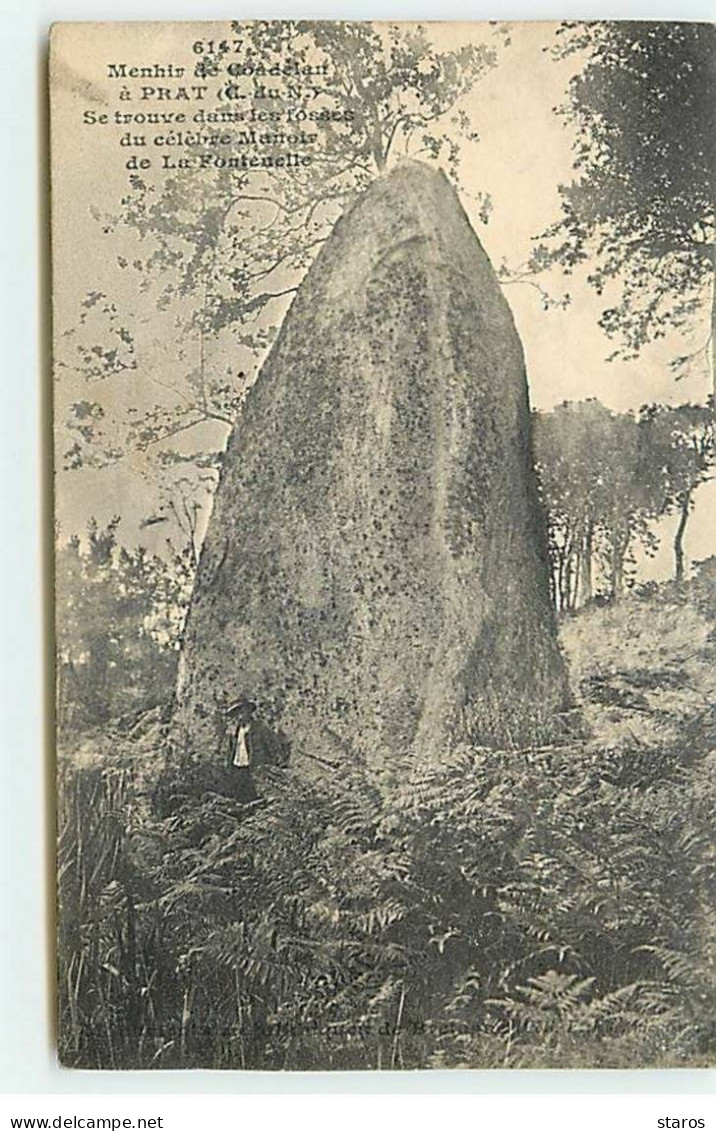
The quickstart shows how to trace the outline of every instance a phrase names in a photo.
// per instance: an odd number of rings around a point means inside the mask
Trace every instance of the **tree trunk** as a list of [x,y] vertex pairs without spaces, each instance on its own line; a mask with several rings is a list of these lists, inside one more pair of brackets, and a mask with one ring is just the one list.
[[580,600],[582,606],[589,604],[593,598],[593,546],[594,530],[592,521],[588,521],[585,525],[584,535],[582,545],[582,558]]
[[382,767],[405,756],[423,764],[462,742],[498,747],[551,741],[564,730],[563,712],[571,706],[550,595],[548,549],[531,456],[530,417],[522,347],[495,273],[445,175],[427,166],[407,161],[373,184],[340,220],[309,270],[229,440],[186,624],[175,733],[199,756],[215,757],[221,700],[246,694],[256,703],[259,717],[288,736],[295,764],[308,769],[309,755]]
[[691,502],[691,493],[690,491],[681,496],[679,503],[679,520],[674,539],[675,571],[675,580],[679,585],[683,582],[685,574],[684,538],[690,512]]
[[577,541],[572,550],[571,556],[573,564],[571,581],[570,602],[570,611],[575,611],[578,606],[578,601],[581,582],[581,547]]
[[711,244],[711,330],[709,354],[709,363],[711,368],[711,410],[716,416],[716,242]]
[[621,536],[615,532],[612,543],[611,584],[611,595],[616,602],[623,597],[624,587],[624,564],[629,543],[629,536]]
[[557,611],[561,613],[567,609],[568,602],[567,593],[568,572],[567,567],[568,559],[566,547],[560,547],[557,556],[557,573],[556,586],[558,599],[556,605]]

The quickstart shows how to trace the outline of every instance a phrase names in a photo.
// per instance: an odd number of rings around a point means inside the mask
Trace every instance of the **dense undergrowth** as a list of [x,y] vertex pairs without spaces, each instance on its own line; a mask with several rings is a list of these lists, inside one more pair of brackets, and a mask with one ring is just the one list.
[[159,712],[134,725],[62,753],[59,850],[61,1057],[65,1064],[90,1067],[363,1068],[695,1065],[713,1060],[716,1037],[716,867],[712,829],[716,782],[715,642],[703,608],[670,591],[586,611],[563,625],[563,641],[592,736],[568,747],[518,751],[456,750],[440,766],[419,768],[381,791],[354,769],[307,782],[288,769],[263,771],[260,800],[243,807],[163,761],[163,731]]

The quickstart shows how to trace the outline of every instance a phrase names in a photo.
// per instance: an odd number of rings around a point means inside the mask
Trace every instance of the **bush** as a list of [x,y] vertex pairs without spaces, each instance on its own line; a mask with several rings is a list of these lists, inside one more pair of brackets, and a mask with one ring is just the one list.
[[690,586],[691,592],[691,598],[702,614],[711,621],[716,620],[716,554],[704,560],[694,564],[694,576]]
[[625,774],[598,746],[587,744],[551,750],[510,752],[462,749],[439,767],[405,773],[399,788],[382,788],[353,771],[312,784],[280,769],[262,771],[259,802],[244,807],[199,783],[170,814],[152,811],[153,783],[119,769],[70,770],[63,786],[61,992],[64,1063],[89,1067],[410,1068],[425,1066],[625,1066],[698,1062],[713,1050],[716,1001],[713,971],[714,866],[710,827],[714,801],[714,757],[703,759],[686,771],[673,756],[651,782]]

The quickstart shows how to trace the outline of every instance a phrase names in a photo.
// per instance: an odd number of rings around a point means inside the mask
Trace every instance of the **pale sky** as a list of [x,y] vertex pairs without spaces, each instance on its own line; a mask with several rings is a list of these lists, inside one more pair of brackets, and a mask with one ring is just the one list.
[[[553,43],[554,23],[513,24],[511,46],[500,52],[500,61],[462,103],[480,137],[479,143],[465,143],[462,162],[463,202],[495,267],[505,260],[514,267],[528,258],[534,238],[559,217],[558,185],[572,180],[572,132],[553,110],[565,97],[568,82],[579,63],[573,58],[556,63],[544,49]],[[102,290],[138,309],[133,277],[115,267],[118,252],[131,259],[131,248],[106,235],[89,213],[90,204],[102,211],[118,211],[127,176],[114,136],[109,130],[81,125],[81,113],[88,106],[100,112],[115,90],[104,77],[108,58],[144,63],[136,24],[111,26],[113,51],[108,55],[108,26],[81,24],[81,50],[68,39],[57,56],[57,82],[52,131],[58,170],[53,169],[53,240],[55,328],[58,355],[67,349],[61,333],[76,322],[80,301],[88,290]],[[532,405],[545,410],[562,401],[596,397],[615,411],[637,409],[647,401],[677,402],[703,399],[709,388],[709,375],[701,372],[676,383],[668,364],[671,357],[689,351],[681,335],[647,348],[636,362],[606,362],[614,346],[596,324],[608,297],[597,297],[586,282],[587,268],[568,279],[555,267],[541,278],[542,285],[556,298],[568,291],[572,299],[568,308],[544,311],[539,294],[529,285],[515,284],[504,287],[524,345]],[[114,513],[122,514],[125,539],[150,540],[137,524],[148,511],[141,456],[102,471],[59,473],[58,514],[64,534],[82,528],[92,513],[104,522]],[[148,370],[159,381],[170,379],[177,360],[170,316],[157,316],[148,305],[143,314],[152,314],[151,331],[143,330],[143,340],[152,342],[144,358],[142,375],[125,382],[121,391],[126,403],[150,403],[155,397],[145,379]],[[716,487],[702,487],[687,538],[687,554],[695,560],[716,552]],[[153,25],[155,58],[188,56],[189,25]],[[436,39],[453,45],[469,37],[485,39],[484,25],[435,25]],[[63,401],[93,397],[92,387],[78,383],[67,370],[59,371],[58,426]],[[490,192],[494,210],[487,225],[478,224],[470,193]],[[668,536],[657,559],[648,565],[650,575],[663,576],[671,571]],[[58,448],[68,447],[59,427]],[[232,364],[233,358],[220,357],[217,364]]]

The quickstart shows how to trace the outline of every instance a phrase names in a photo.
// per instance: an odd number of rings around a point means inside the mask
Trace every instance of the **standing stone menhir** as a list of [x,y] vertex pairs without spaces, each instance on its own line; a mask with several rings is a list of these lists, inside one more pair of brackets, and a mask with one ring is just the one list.
[[492,266],[445,175],[423,164],[407,161],[373,184],[340,219],[305,278],[230,437],[188,616],[177,696],[177,731],[196,758],[214,756],[217,705],[226,697],[249,694],[267,721],[288,735],[299,768],[304,754],[361,760],[374,770],[407,756],[435,759],[457,742],[514,746],[550,740],[570,698],[548,588],[547,550],[531,458],[529,405],[522,346]]

